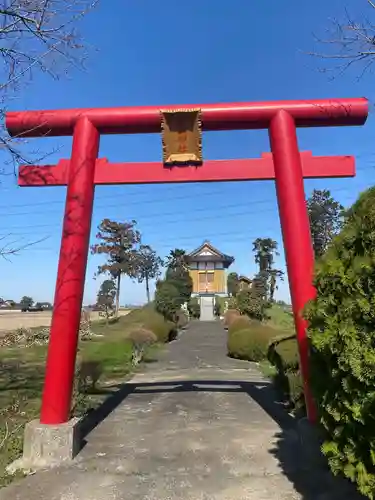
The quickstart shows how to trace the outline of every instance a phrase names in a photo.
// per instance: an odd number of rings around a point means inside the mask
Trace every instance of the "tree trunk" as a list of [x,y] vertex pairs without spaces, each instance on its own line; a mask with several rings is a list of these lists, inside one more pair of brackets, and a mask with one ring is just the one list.
[[147,273],[145,278],[146,284],[146,290],[147,298],[147,302],[150,303],[150,296],[149,283],[149,279]]
[[120,293],[121,277],[121,273],[119,273],[117,277],[117,282],[116,297],[115,316],[116,317],[118,317],[120,301]]
[[270,302],[272,302],[274,301],[274,297],[275,291],[277,288],[277,280],[276,275],[271,275],[270,282]]

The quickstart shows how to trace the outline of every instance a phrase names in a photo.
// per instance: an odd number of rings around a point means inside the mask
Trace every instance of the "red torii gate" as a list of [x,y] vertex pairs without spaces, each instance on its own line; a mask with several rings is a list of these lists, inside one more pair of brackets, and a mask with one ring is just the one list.
[[[161,163],[108,163],[106,159],[98,159],[100,134],[143,133],[161,132],[161,107],[129,107],[13,112],[6,113],[6,125],[10,135],[22,137],[73,136],[71,160],[61,160],[57,166],[21,166],[19,176],[19,185],[24,186],[68,185],[47,363],[41,414],[41,424],[58,424],[67,422],[69,418],[80,319],[89,243],[95,184],[186,182],[275,179],[277,195],[295,324],[299,346],[305,397],[310,421],[315,421],[316,411],[309,387],[308,349],[306,338],[306,323],[301,314],[303,307],[315,294],[312,282],[314,259],[302,177],[341,177],[354,175],[354,159],[350,157],[313,157],[309,152],[299,153],[296,127],[363,125],[368,116],[368,101],[364,98],[354,99],[338,99],[220,104],[185,106],[186,110],[200,109],[203,130],[268,129],[272,153],[264,154],[261,159],[206,161],[200,166],[166,167]],[[168,110],[180,110],[181,106],[168,107]]]

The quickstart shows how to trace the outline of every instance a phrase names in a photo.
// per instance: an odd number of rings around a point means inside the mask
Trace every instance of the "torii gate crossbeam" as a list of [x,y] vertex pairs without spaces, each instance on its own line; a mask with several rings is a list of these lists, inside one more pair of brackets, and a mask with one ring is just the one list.
[[[69,417],[81,310],[88,252],[95,184],[106,183],[106,175],[114,180],[122,180],[117,166],[110,175],[102,173],[112,165],[98,159],[100,134],[143,133],[160,133],[162,107],[139,107],[99,108],[41,111],[10,112],[6,114],[6,126],[11,136],[30,137],[73,135],[72,155],[68,165],[61,162],[55,171],[49,166],[51,175],[59,178],[59,182],[44,182],[43,186],[67,184],[67,195],[47,363],[41,415],[41,422],[45,424],[65,423]],[[309,386],[308,353],[306,334],[306,323],[301,314],[304,305],[316,294],[311,282],[314,262],[302,175],[327,177],[317,162],[312,170],[304,165],[314,161],[300,154],[297,141],[296,127],[307,127],[361,125],[366,122],[368,111],[368,100],[361,99],[337,99],[197,105],[188,105],[185,109],[200,109],[203,130],[269,129],[273,166],[268,156],[268,173],[265,178],[275,180],[293,310],[299,347],[305,398],[310,422],[315,420],[316,412]],[[194,170],[197,181],[237,180],[249,179],[249,173],[240,173],[246,170],[248,160],[239,160],[236,164],[223,161],[220,169],[218,163],[207,161],[207,167],[175,167],[168,169],[159,164],[160,175],[155,165],[141,168],[138,173],[134,164],[126,164],[134,182],[168,182],[167,177],[174,178],[174,182],[192,182]],[[20,172],[20,185],[42,185],[32,167],[24,167]],[[342,169],[330,170],[332,178],[354,174],[353,160],[340,158]],[[168,110],[181,109],[181,106],[168,106]],[[41,167],[39,179],[47,173]]]
[[[106,158],[97,159],[95,168],[94,185],[136,184],[209,182],[271,180],[275,180],[275,174],[272,153],[262,153],[261,158],[218,160],[205,161],[200,167],[166,168],[159,162],[110,163]],[[350,177],[355,176],[355,160],[352,156],[314,157],[311,152],[300,152],[302,163],[303,178],[317,178]],[[30,165],[22,165],[19,169],[19,185],[24,187],[37,186],[64,186],[68,184],[70,160],[62,159],[55,165],[34,166]]]

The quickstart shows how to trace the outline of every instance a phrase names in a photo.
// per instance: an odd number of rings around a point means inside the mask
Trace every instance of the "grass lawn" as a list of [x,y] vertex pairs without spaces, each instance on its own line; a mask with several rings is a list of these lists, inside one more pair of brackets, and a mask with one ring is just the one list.
[[[2,347],[0,353],[0,487],[4,486],[12,481],[16,476],[10,476],[6,474],[5,467],[22,454],[23,436],[23,429],[25,424],[39,415],[44,376],[47,347],[35,345],[30,347]],[[82,393],[75,392],[73,405],[75,415],[82,415],[88,408],[98,406],[108,395],[109,391],[99,390],[109,384],[125,382],[134,370],[131,361],[132,348],[130,342],[126,338],[132,324],[138,321],[142,313],[135,312],[120,318],[117,322],[113,322],[108,325],[103,321],[99,321],[92,324],[92,329],[95,333],[103,336],[80,342],[78,352],[78,361],[96,361],[100,363],[100,376],[95,390]],[[156,350],[160,346],[155,346],[148,351],[144,361],[151,361],[156,355]]]
[[293,313],[286,310],[281,306],[274,304],[266,313],[271,317],[266,323],[275,328],[291,333],[294,331],[294,324]]
[[264,376],[268,378],[272,379],[276,376],[277,372],[276,368],[272,365],[270,363],[268,360],[263,360],[259,362],[258,366]]
[[[292,333],[295,331],[294,321],[292,313],[285,309],[281,306],[274,304],[267,312],[270,318],[267,322],[268,325],[280,331],[280,335]],[[276,376],[277,372],[276,368],[266,359],[259,363],[259,367],[264,376],[268,378],[272,379]]]

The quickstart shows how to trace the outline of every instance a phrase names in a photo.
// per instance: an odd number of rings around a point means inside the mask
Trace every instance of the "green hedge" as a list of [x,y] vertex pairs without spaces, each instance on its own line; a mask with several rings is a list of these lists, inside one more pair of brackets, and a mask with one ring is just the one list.
[[246,328],[228,332],[228,338],[227,347],[229,356],[238,359],[253,361],[260,361],[266,358],[269,344],[273,338],[277,336],[278,332],[274,329],[257,322],[253,322]]

